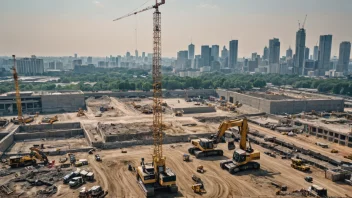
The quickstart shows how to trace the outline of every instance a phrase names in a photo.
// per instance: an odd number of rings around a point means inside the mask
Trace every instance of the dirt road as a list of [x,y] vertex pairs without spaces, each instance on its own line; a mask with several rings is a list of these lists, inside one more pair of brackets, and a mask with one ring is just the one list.
[[[303,188],[307,189],[310,184],[304,180],[304,176],[311,175],[314,179],[314,184],[317,184],[328,189],[329,196],[344,196],[352,191],[352,186],[338,184],[324,178],[324,172],[319,169],[312,167],[312,173],[305,173],[295,170],[290,167],[290,161],[277,158],[273,158],[263,154],[264,149],[254,144],[254,148],[261,151],[261,158],[259,161],[261,165],[261,170],[242,172],[236,175],[232,175],[220,168],[219,161],[223,159],[231,158],[233,151],[228,151],[225,143],[218,146],[224,150],[224,156],[208,158],[201,160],[191,157],[191,162],[184,162],[182,159],[182,154],[187,152],[189,146],[188,142],[183,144],[178,144],[173,148],[168,145],[164,145],[164,154],[167,158],[167,166],[171,168],[177,175],[177,183],[179,187],[179,193],[172,195],[164,193],[158,194],[157,197],[253,197],[264,196],[271,197],[275,196],[276,188],[269,183],[274,182],[288,186],[288,191],[298,190]],[[144,197],[136,182],[135,173],[128,171],[127,166],[129,163],[136,167],[140,163],[140,158],[144,157],[147,161],[151,161],[152,146],[139,146],[127,149],[128,153],[124,154],[119,150],[98,151],[104,162],[96,162],[93,156],[88,156],[90,166],[96,175],[97,183],[109,191],[108,197]],[[193,173],[202,179],[207,193],[201,196],[194,193],[191,188],[193,182],[191,178]],[[197,173],[195,168],[199,165],[203,165],[206,171],[204,174]],[[61,192],[59,197],[65,197],[73,193],[68,191],[67,194]]]

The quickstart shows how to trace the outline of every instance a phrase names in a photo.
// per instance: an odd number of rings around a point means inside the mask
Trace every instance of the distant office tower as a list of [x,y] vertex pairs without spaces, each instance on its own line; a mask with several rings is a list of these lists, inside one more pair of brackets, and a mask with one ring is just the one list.
[[43,74],[44,72],[44,64],[43,59],[37,59],[36,56],[31,56],[31,58],[25,58],[17,60],[16,64],[17,62],[16,68],[18,73],[21,74],[27,74],[31,75],[38,74]]
[[235,69],[236,67],[238,55],[238,40],[233,40],[229,42],[229,68]]
[[209,46],[207,45],[203,45],[205,46],[201,46],[201,54],[202,62],[201,66],[210,66],[211,56],[211,50]]
[[295,53],[296,57],[294,67],[294,74],[297,74],[302,75],[304,62],[305,58],[305,50],[306,44],[305,46],[306,40],[306,34],[305,29],[301,28],[297,31],[296,36],[296,44]]
[[269,65],[274,64],[279,64],[280,56],[280,42],[278,38],[274,38],[269,40]]
[[177,68],[180,69],[186,69],[186,63],[188,59],[188,51],[179,51],[177,54]]
[[76,65],[82,65],[82,60],[81,59],[77,59],[72,61],[72,66],[74,67]]
[[135,50],[135,57],[138,58],[139,57],[138,50]]
[[324,76],[326,71],[329,71],[330,67],[331,50],[332,44],[332,35],[321,35],[320,37],[319,46],[318,65],[318,75],[320,76]]
[[269,50],[267,46],[265,46],[263,53],[263,60],[268,60],[269,56]]
[[49,69],[55,69],[55,62],[49,62]]
[[305,60],[308,60],[309,58],[310,49],[306,47],[305,50]]
[[228,58],[228,51],[226,47],[227,46],[224,46],[221,52],[221,58],[226,59],[224,58]]
[[92,64],[92,57],[90,55],[87,59],[87,63],[89,64]]
[[288,50],[286,50],[286,59],[292,59],[292,57],[293,53],[291,48],[290,45]]
[[63,62],[59,61],[58,62],[57,60],[55,69],[58,70],[64,70],[63,66]]
[[188,54],[189,52],[188,57],[190,59],[194,59],[195,57],[194,58],[195,54],[195,45],[191,43],[188,47]]
[[195,55],[195,57],[192,61],[192,69],[199,69],[201,66],[201,62],[202,58],[201,60],[201,55]]
[[74,56],[76,60],[78,56],[76,52],[74,55]]
[[126,52],[126,58],[130,58],[131,54],[130,52]]
[[142,58],[144,61],[145,56],[145,52],[142,52]]
[[318,46],[314,46],[313,56],[313,60],[316,61],[318,60],[319,48]]
[[256,60],[258,55],[257,55],[256,51],[255,53],[252,53],[251,60]]
[[218,61],[219,59],[219,45],[212,45],[211,52],[211,56],[213,57],[213,61]]
[[348,67],[350,59],[351,47],[351,43],[346,41],[340,44],[339,54],[339,58],[336,70],[338,72],[344,72],[344,74],[347,74],[348,72]]

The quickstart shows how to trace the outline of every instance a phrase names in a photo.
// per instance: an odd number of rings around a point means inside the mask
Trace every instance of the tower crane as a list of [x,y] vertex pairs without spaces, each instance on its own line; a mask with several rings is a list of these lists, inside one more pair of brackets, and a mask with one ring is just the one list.
[[16,68],[16,59],[15,55],[12,55],[14,64],[13,69],[12,67],[13,72],[13,76],[15,85],[16,95],[16,102],[18,114],[18,122],[19,124],[23,124],[25,123],[23,119],[22,112],[22,106],[21,102],[19,86],[18,81],[18,76]]
[[155,190],[163,189],[167,188],[174,193],[178,191],[178,188],[176,184],[176,174],[171,169],[166,167],[166,158],[163,154],[162,145],[163,137],[162,128],[163,130],[162,117],[162,86],[161,82],[162,78],[161,71],[161,12],[159,11],[159,7],[165,4],[165,0],[160,0],[162,1],[155,0],[155,5],[150,6],[139,11],[133,12],[118,18],[113,21],[117,21],[130,16],[153,9],[155,9],[153,16],[153,65],[152,69],[153,81],[153,137],[154,142],[153,159],[152,163],[146,163],[142,157],[141,164],[137,169],[136,178],[139,185],[144,192],[146,196],[153,196]]

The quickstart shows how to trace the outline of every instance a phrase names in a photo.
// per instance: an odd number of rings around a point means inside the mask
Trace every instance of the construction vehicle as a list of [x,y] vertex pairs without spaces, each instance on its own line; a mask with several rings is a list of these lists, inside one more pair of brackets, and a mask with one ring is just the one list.
[[15,118],[11,119],[11,122],[15,124],[20,124],[22,121],[22,124],[25,124],[30,123],[34,121],[34,116],[24,116],[23,115],[22,120],[21,122],[18,118]]
[[192,190],[195,192],[193,193],[202,194],[206,193],[206,189],[205,191],[204,186],[202,183],[197,183],[193,185],[192,186]]
[[190,160],[190,155],[186,154],[183,154],[183,161],[189,162]]
[[292,168],[302,171],[309,171],[310,169],[310,167],[304,164],[302,160],[301,159],[291,158],[292,163],[291,166]]
[[31,152],[30,155],[33,156],[43,162],[44,162],[44,165],[47,165],[48,163],[48,159],[44,152],[43,152],[37,148],[33,147],[30,148]]
[[258,162],[254,162],[254,160],[259,160],[260,158],[260,152],[252,148],[250,143],[248,139],[248,148],[247,145],[247,134],[249,130],[248,125],[247,119],[245,118],[241,120],[236,120],[230,121],[229,125],[232,126],[237,126],[239,127],[240,139],[239,149],[236,149],[233,154],[233,158],[229,160],[223,160],[220,162],[220,166],[222,169],[226,169],[228,171],[232,174],[236,173],[240,171],[252,169],[258,169],[260,168],[260,164]]
[[[191,141],[192,147],[188,149],[189,153],[196,156],[198,158],[200,158],[210,156],[222,156],[223,154],[223,150],[217,149],[216,150],[216,145],[222,141],[224,140],[223,137],[226,131],[230,128],[236,126],[241,127],[245,123],[246,126],[244,130],[247,130],[248,126],[247,121],[246,119],[242,120],[233,120],[225,121],[223,122],[219,125],[217,134],[213,135],[209,138],[192,139]],[[230,144],[232,144],[231,141]]]
[[101,106],[99,110],[102,112],[109,111],[109,110],[113,110],[115,108],[113,107],[109,107]]
[[313,178],[310,176],[306,176],[304,179],[308,182],[313,182]]
[[332,148],[331,153],[337,153],[340,152],[336,149],[333,149]]
[[92,198],[100,198],[105,197],[108,193],[106,190],[105,193],[101,186],[93,186],[88,192],[91,197]]
[[86,115],[85,114],[82,108],[79,108],[78,112],[77,113],[77,117],[81,117]]
[[69,181],[69,185],[71,188],[83,185],[85,182],[83,178],[81,177],[75,177],[70,180],[72,181]]
[[166,167],[166,158],[163,154],[162,145],[163,139],[162,108],[162,92],[161,57],[161,14],[159,11],[159,7],[165,3],[165,0],[158,1],[156,0],[154,5],[139,11],[136,11],[114,20],[114,21],[140,13],[151,9],[155,9],[153,16],[153,62],[152,67],[153,89],[153,103],[152,107],[153,119],[153,125],[152,129],[153,133],[154,146],[152,158],[152,163],[145,163],[143,157],[141,160],[140,166],[137,167],[136,176],[139,185],[147,197],[154,196],[154,191],[162,189],[168,189],[174,193],[178,192],[178,187],[176,184],[176,175],[171,169]]
[[197,172],[202,173],[206,172],[205,171],[203,166],[202,165],[198,165],[200,166],[197,166]]
[[352,160],[352,154],[348,154],[350,155],[344,156],[344,158]]
[[141,105],[136,105],[135,102],[132,102],[133,107],[136,109],[142,108],[141,107]]
[[36,161],[35,157],[30,156],[26,155],[28,156],[11,156],[8,161],[9,162],[9,166],[13,168],[28,166],[32,166],[36,165]]
[[183,110],[177,110],[175,114],[175,116],[180,117],[184,116],[183,115]]
[[308,188],[308,192],[312,195],[318,197],[328,197],[327,193],[327,189],[320,187],[322,186],[315,185],[313,185]]
[[328,148],[328,144],[323,143],[319,142],[316,142],[315,144],[323,148]]
[[95,156],[95,160],[98,161],[102,161],[102,160],[99,154],[96,154]]
[[42,119],[42,123],[46,123],[53,124],[53,123],[58,121],[58,116],[56,115],[52,117],[45,117]]

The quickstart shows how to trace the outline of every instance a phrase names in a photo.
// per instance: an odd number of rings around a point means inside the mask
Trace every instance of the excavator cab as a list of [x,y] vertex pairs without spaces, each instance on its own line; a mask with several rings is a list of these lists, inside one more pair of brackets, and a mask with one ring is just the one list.
[[199,143],[202,148],[205,149],[212,149],[216,148],[216,146],[213,142],[213,141],[208,139],[204,139],[202,138]]
[[234,152],[233,156],[233,160],[238,163],[241,163],[246,161],[246,153],[245,151],[241,149],[238,149]]

